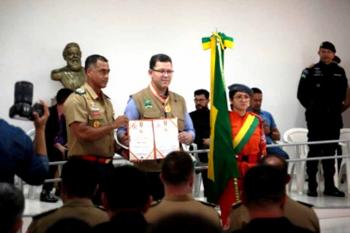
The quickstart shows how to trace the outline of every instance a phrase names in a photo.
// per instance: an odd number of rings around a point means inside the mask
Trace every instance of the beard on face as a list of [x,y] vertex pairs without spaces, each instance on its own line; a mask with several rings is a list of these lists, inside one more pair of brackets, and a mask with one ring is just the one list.
[[78,71],[82,68],[80,59],[76,59],[72,58],[74,59],[67,59],[67,66],[73,71]]

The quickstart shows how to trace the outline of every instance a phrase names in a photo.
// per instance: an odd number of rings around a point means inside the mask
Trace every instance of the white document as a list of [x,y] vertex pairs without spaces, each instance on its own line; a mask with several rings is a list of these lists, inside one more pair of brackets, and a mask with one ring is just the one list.
[[148,160],[163,159],[170,152],[175,150],[179,150],[178,131],[177,122],[177,118],[166,118],[168,119],[145,120],[129,120],[129,161]]
[[130,120],[129,123],[129,160],[132,161],[152,159],[155,159],[154,154],[154,142],[153,125],[152,120]]
[[178,150],[179,150],[178,129],[177,122],[177,118],[169,118],[165,119],[161,119],[153,120],[154,133],[155,143],[155,148],[156,158],[159,159],[165,158],[167,154],[173,151]]

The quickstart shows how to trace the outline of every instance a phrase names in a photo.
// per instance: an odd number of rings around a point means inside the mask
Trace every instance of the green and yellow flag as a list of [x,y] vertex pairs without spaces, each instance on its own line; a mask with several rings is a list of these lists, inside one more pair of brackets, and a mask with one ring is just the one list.
[[238,171],[233,144],[232,134],[227,102],[226,87],[224,80],[224,49],[233,47],[233,39],[220,32],[219,33],[215,33],[210,37],[202,38],[202,44],[204,49],[211,49],[211,73],[210,77],[211,81],[210,86],[210,125],[211,129],[210,138],[210,146],[208,166],[208,177],[211,181],[211,189],[207,197],[209,202],[218,203],[221,209],[221,217],[224,224],[230,212],[232,203],[238,200],[239,196],[237,184]]

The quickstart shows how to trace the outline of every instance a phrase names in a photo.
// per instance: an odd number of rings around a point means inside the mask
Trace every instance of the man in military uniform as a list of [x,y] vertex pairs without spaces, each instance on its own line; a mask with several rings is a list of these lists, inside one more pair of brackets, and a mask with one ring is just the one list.
[[[283,211],[283,215],[290,221],[297,226],[302,227],[308,229],[313,232],[318,233],[320,232],[319,220],[315,212],[311,207],[293,200],[287,195]],[[241,229],[245,225],[251,220],[247,207],[244,204],[240,203],[233,206],[230,216],[230,231]],[[270,155],[264,156],[258,165],[272,166],[280,170],[285,178],[285,183],[286,185],[290,182],[290,177],[288,173],[287,174],[288,165],[285,159],[278,155],[272,154]]]
[[[306,110],[305,113],[308,131],[308,141],[331,140],[338,140],[340,135],[340,130],[343,126],[342,117],[342,110],[348,84],[344,69],[333,61],[336,51],[335,46],[330,42],[326,41],[321,44],[318,52],[320,59],[319,63],[303,70],[298,88],[297,97],[300,102]],[[345,193],[335,188],[333,177],[335,173],[334,159],[322,160],[325,186],[324,194],[339,197],[344,197]],[[318,168],[318,161],[307,161],[308,187],[308,196],[317,196],[317,186],[316,175]],[[308,157],[329,156],[334,155],[337,147],[337,142],[330,144],[309,145],[309,150]]]
[[91,226],[94,226],[101,223],[109,221],[109,217],[106,212],[94,206],[91,200],[92,197],[97,185],[97,176],[96,167],[86,161],[80,160],[71,160],[64,164],[62,170],[62,192],[61,194],[64,205],[59,208],[34,217],[33,220],[28,229],[27,233],[45,233],[50,226],[61,219],[70,218],[77,218],[86,222]]
[[195,214],[203,217],[212,223],[220,227],[220,219],[218,214],[214,208],[207,203],[200,202],[195,200],[192,195],[192,191],[194,180],[194,167],[193,162],[188,153],[181,151],[174,151],[167,155],[163,164],[160,176],[164,186],[165,195],[163,199],[151,206],[145,214],[146,219],[151,225],[160,219],[175,213]]
[[85,80],[85,76],[83,67],[81,65],[81,51],[79,46],[77,43],[71,42],[66,45],[63,51],[63,57],[67,64],[66,66],[58,69],[52,70],[51,75],[52,80],[60,81],[64,87],[69,89],[74,90],[80,87],[84,84]]
[[110,221],[97,225],[93,232],[100,233],[128,232],[133,233],[141,233],[146,232],[148,225],[144,217],[144,214],[151,204],[152,200],[149,190],[148,180],[146,174],[135,167],[131,165],[124,165],[122,166],[116,166],[103,182],[102,188],[103,196],[103,205],[109,213]]
[[70,95],[64,104],[64,112],[66,119],[68,138],[68,159],[80,159],[89,161],[97,166],[101,175],[100,180],[105,175],[106,171],[112,168],[112,161],[115,151],[114,129],[127,125],[128,119],[124,116],[119,116],[114,121],[114,114],[112,104],[110,100],[101,90],[106,87],[109,77],[110,70],[107,59],[100,55],[91,55],[86,60],[85,65],[85,69],[87,80],[83,87],[80,88]]
[[282,232],[305,233],[311,233],[312,231],[293,224],[289,219],[284,216],[284,210],[286,202],[285,177],[280,169],[270,166],[256,166],[249,169],[244,177],[243,188],[243,202],[248,210],[251,220],[239,230],[231,231],[231,233],[256,232]]
[[[171,118],[176,117],[178,120],[178,125],[179,133],[178,138],[180,143],[191,144],[194,139],[195,135],[192,121],[187,111],[185,101],[183,97],[169,90],[169,86],[172,79],[173,69],[171,58],[167,55],[163,54],[156,54],[151,57],[148,73],[151,79],[150,85],[144,89],[131,96],[125,110],[125,114],[129,120],[147,119]],[[161,168],[161,164],[160,160],[147,160],[134,165],[147,173],[147,175],[150,181],[152,197],[156,200],[160,199],[164,196],[162,184],[159,178],[159,173]],[[128,142],[125,129],[120,129],[118,134],[124,144],[128,144]]]

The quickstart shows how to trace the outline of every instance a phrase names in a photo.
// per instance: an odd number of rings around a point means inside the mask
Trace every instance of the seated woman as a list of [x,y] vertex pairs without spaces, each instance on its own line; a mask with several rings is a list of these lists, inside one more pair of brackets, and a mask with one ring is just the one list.
[[[235,153],[236,153],[240,177],[243,177],[249,168],[256,165],[261,157],[266,155],[266,144],[263,127],[263,122],[260,116],[256,115],[255,113],[249,112],[247,110],[250,104],[250,99],[253,91],[247,86],[240,84],[234,84],[229,87],[229,96],[232,110],[229,114],[232,130],[232,135]],[[241,183],[242,179],[238,179],[238,185],[241,191]]]

